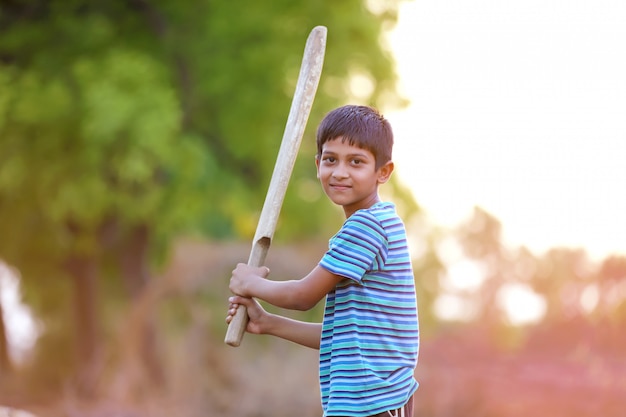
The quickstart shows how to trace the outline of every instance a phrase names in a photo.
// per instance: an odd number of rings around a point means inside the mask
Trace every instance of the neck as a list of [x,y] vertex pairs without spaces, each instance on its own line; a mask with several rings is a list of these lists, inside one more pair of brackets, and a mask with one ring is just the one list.
[[380,199],[377,194],[376,194],[366,201],[365,201],[357,206],[343,206],[344,211],[346,218],[348,218],[357,211],[361,209],[365,209],[369,208],[380,201]]

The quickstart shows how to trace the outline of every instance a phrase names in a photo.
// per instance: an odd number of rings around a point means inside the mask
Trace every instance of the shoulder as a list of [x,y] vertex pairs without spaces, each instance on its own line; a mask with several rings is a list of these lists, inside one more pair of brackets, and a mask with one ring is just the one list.
[[359,210],[349,217],[344,224],[344,227],[353,227],[360,228],[367,227],[379,230],[383,233],[390,226],[398,225],[403,225],[402,221],[396,211],[394,203],[384,202],[380,202],[367,209]]
[[381,219],[372,210],[367,209],[363,210],[360,210],[351,215],[344,223],[337,236],[345,239],[359,241],[377,241],[386,240],[386,233]]

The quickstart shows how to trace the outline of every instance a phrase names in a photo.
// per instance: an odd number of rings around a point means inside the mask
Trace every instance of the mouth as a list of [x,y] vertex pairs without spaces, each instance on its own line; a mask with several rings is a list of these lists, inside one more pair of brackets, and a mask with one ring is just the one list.
[[347,190],[351,188],[351,186],[343,184],[329,184],[332,189],[340,191]]

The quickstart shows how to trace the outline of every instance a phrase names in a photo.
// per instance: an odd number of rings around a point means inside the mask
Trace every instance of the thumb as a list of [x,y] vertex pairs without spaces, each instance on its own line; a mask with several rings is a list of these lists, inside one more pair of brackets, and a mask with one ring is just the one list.
[[256,272],[262,277],[266,278],[269,274],[270,273],[270,269],[269,268],[265,266],[260,266],[262,267],[258,267]]

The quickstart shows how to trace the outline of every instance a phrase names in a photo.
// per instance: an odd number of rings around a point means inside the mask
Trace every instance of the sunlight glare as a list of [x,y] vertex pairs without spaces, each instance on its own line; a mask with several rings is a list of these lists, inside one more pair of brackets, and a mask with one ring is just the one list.
[[433,306],[435,314],[442,320],[451,321],[471,321],[475,315],[475,309],[470,305],[469,300],[465,297],[453,294],[442,294],[437,297]]
[[5,321],[10,354],[13,360],[20,361],[24,359],[29,351],[33,348],[37,339],[39,332],[37,325],[29,308],[21,302],[21,297],[19,283],[19,278],[13,273],[11,269],[4,264],[0,262],[0,295]]
[[598,304],[599,300],[599,289],[597,285],[592,285],[587,286],[582,292],[580,298],[580,303],[583,309],[588,313],[592,312]]
[[510,323],[514,325],[523,325],[538,322],[544,316],[546,309],[546,302],[541,296],[537,294],[529,287],[522,284],[513,283],[506,284],[498,291],[497,298],[498,305],[505,313]]

